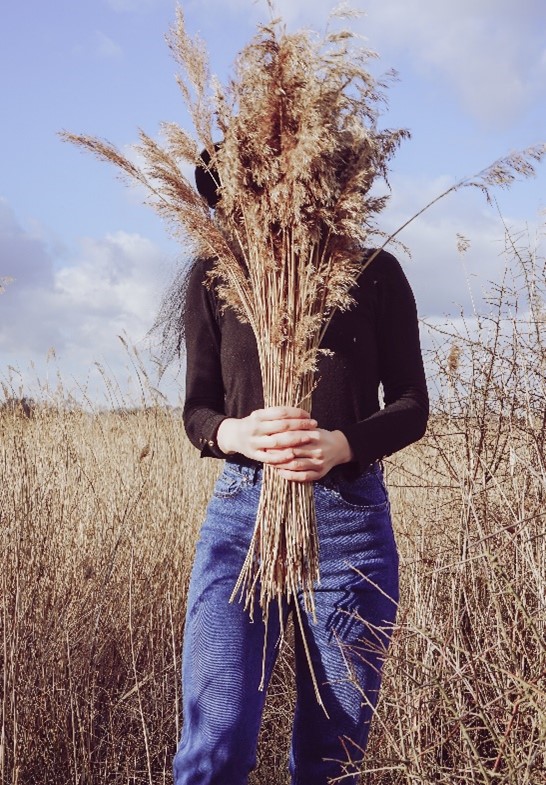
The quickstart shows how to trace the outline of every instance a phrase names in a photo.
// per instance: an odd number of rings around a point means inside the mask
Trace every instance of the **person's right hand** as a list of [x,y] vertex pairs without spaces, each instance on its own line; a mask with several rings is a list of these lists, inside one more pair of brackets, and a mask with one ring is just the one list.
[[304,409],[292,407],[268,407],[253,412],[245,418],[228,418],[222,421],[217,431],[217,442],[220,449],[227,454],[240,453],[253,460],[274,465],[285,463],[294,458],[293,449],[312,442],[318,438],[317,424]]

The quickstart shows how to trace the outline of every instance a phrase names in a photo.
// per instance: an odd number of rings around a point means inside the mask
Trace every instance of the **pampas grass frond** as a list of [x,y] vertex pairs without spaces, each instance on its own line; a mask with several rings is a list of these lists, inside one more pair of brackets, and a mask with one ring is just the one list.
[[212,137],[213,117],[213,110],[208,91],[210,80],[210,75],[207,52],[204,44],[196,34],[193,38],[187,33],[183,9],[177,5],[176,14],[176,22],[166,39],[169,48],[175,60],[181,68],[181,72],[176,78],[185,104],[190,113],[197,136],[202,145],[211,153],[215,149]]

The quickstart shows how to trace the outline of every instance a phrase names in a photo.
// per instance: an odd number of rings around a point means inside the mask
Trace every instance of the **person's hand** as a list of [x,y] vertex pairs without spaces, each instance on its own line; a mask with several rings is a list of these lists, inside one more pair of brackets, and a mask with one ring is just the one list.
[[312,482],[321,479],[336,465],[349,462],[353,459],[353,453],[345,435],[340,431],[330,431],[323,429],[319,429],[310,432],[310,441],[303,445],[291,447],[291,459],[276,463],[276,469],[282,477],[288,480],[299,482]]
[[303,409],[288,407],[268,407],[251,413],[247,418],[228,418],[221,423],[217,435],[217,441],[221,450],[227,454],[240,453],[253,460],[273,465],[285,479],[300,482],[311,482],[321,479],[336,465],[352,461],[353,455],[349,444],[342,431],[330,431],[318,428],[317,423]]
[[217,431],[217,442],[220,449],[227,454],[240,453],[253,460],[277,465],[289,462],[295,455],[294,450],[317,440],[317,423],[305,410],[294,407],[268,407],[253,412],[245,418],[228,418],[222,421]]

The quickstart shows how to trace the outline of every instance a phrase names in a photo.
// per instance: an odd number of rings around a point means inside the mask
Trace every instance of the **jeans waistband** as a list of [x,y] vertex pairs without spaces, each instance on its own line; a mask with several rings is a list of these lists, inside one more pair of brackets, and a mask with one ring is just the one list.
[[[348,481],[357,479],[358,477],[368,473],[382,471],[383,465],[380,460],[376,460],[363,471],[359,471],[355,463],[335,466],[330,472],[317,482],[325,485],[343,480]],[[226,463],[236,467],[240,471],[243,476],[248,478],[252,483],[256,483],[261,477],[263,469],[263,464],[259,462],[249,459],[244,456],[230,456],[226,459]]]

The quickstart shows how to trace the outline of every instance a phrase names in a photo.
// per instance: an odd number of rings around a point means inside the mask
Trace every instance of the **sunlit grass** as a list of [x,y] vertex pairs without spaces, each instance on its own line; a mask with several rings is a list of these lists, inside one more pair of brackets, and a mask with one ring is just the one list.
[[[157,407],[94,413],[64,406],[12,404],[0,409],[1,655],[3,667],[0,683],[0,780],[7,785],[103,785],[157,785],[171,781],[170,768],[180,724],[178,675],[185,601],[194,544],[220,462],[200,459],[185,437],[179,412]],[[546,472],[544,262],[519,250],[519,261],[498,291],[487,318],[470,334],[441,338],[434,358],[435,410],[426,439],[386,461],[401,559],[402,596],[397,628],[387,662],[378,712],[363,767],[365,785],[465,784],[542,785],[546,782]],[[289,645],[274,676],[268,700],[253,785],[284,785],[293,693]]]

